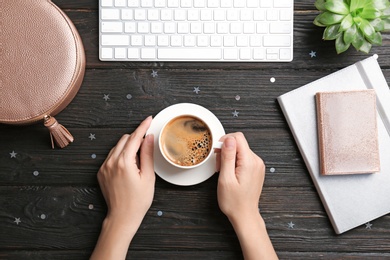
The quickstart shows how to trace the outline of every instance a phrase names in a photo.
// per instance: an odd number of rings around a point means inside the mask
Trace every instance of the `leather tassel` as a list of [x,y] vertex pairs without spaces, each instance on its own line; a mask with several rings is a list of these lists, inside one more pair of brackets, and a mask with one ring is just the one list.
[[60,148],[64,148],[65,147],[70,143],[74,141],[74,139],[70,132],[62,125],[58,123],[58,121],[53,117],[49,116],[45,116],[44,119],[44,125],[49,129],[50,133],[51,141],[52,145],[52,149],[54,149],[54,143],[56,143]]

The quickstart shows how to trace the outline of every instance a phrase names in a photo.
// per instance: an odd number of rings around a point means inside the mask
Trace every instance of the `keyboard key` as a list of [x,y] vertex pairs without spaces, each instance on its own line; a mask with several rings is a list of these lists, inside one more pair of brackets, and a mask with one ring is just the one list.
[[[166,24],[164,25],[163,23],[159,22],[153,22],[151,25],[151,33],[158,34],[158,33],[162,33],[163,31],[163,26],[169,27],[169,25],[173,25],[171,24]],[[164,27],[164,33],[165,31],[166,30],[166,33],[169,33],[167,29]],[[174,33],[174,29],[173,27],[173,31]]]
[[137,20],[145,20],[146,18],[146,10],[144,9],[136,9],[134,12],[134,19]]
[[101,51],[101,57],[104,59],[112,59],[113,57],[113,52],[112,48],[102,48]]
[[171,46],[176,47],[182,46],[182,36],[178,35],[172,35],[170,39]]
[[244,49],[240,49],[240,59],[245,60],[250,60],[251,58],[251,49],[249,48],[242,48]]
[[274,7],[281,8],[285,8],[292,7],[293,1],[291,0],[274,0]]
[[155,59],[156,57],[156,52],[154,48],[142,48],[141,51],[141,58],[146,59]]
[[214,8],[215,8],[219,7],[219,0],[207,0],[207,7]]
[[180,6],[186,8],[192,7],[192,0],[181,0],[180,2]]
[[220,60],[222,57],[222,51],[221,49],[199,48],[186,48],[188,49],[180,48],[160,48],[157,50],[158,54],[158,58],[162,59],[171,60],[179,60],[177,61],[184,60]]
[[291,27],[289,23],[273,22],[275,23],[270,23],[270,33],[281,34],[289,34],[291,31]]
[[136,28],[137,26],[135,22],[126,22],[125,25],[125,32],[128,33],[134,33],[136,32]]
[[280,47],[287,47],[291,46],[291,36],[287,35],[265,35],[263,38],[263,45],[267,47],[277,46]]
[[197,37],[197,46],[201,47],[205,47],[209,46],[209,37],[204,35],[201,35]]
[[101,38],[101,43],[104,47],[105,45],[110,46],[108,45],[116,46],[125,46],[129,45],[129,35],[102,35]]
[[131,9],[122,9],[121,12],[121,19],[124,20],[132,20],[133,18],[133,10]]
[[153,7],[153,0],[141,0],[141,7]]
[[159,35],[157,38],[157,42],[158,46],[168,46],[169,44],[169,37],[166,35]]
[[224,59],[229,60],[237,60],[238,58],[238,49],[230,48],[228,49],[224,49]]
[[115,48],[115,52],[114,57],[118,59],[125,59],[126,57],[126,48]]
[[214,34],[215,32],[215,23],[209,22],[205,23],[204,22],[203,31],[206,34]]
[[143,42],[143,37],[140,35],[131,35],[131,45],[134,46],[142,46]]
[[292,12],[288,9],[282,9],[281,11],[280,9],[280,14],[279,14],[280,16],[279,17],[281,21],[291,21],[292,19]]
[[233,0],[221,0],[221,7],[225,8],[230,7],[232,7],[233,3]]
[[139,49],[137,48],[128,48],[128,54],[127,54],[129,59],[139,59]]
[[291,50],[286,48],[284,48],[280,49],[280,51],[279,56],[281,60],[291,60],[292,56],[291,58]]
[[118,7],[125,7],[126,5],[126,0],[115,0],[115,6]]
[[159,7],[157,8],[162,7],[166,7],[166,0],[155,0],[155,7]]
[[109,7],[113,6],[113,0],[101,0],[101,6],[104,7]]
[[140,3],[139,4],[139,0],[128,0],[128,7],[138,7]]
[[179,7],[179,0],[167,0],[168,2],[168,7]]
[[205,0],[193,0],[194,2],[194,7],[199,8],[205,7],[206,6],[205,4]]
[[201,20],[204,21],[211,21],[212,19],[212,10],[201,10]]
[[233,6],[237,8],[241,8],[245,7],[246,1],[242,0],[234,0],[233,5]]
[[136,24],[138,25],[137,32],[140,33],[148,33],[149,31],[149,23],[147,22],[140,22]]
[[159,19],[159,10],[155,9],[148,9],[147,12],[147,19],[150,21],[155,21]]
[[253,59],[256,60],[264,60],[265,58],[265,50],[262,48],[255,48],[253,51]]
[[101,19],[104,20],[116,20],[120,18],[120,13],[119,9],[101,9]]
[[102,22],[101,24],[101,28],[102,32],[115,32],[117,33],[122,32],[122,22]]
[[152,47],[156,46],[156,36],[152,35],[145,35],[144,40],[144,45],[147,46],[154,46]]
[[196,37],[192,35],[185,35],[184,38],[184,46],[186,46],[191,47],[196,46]]
[[222,37],[218,35],[212,35],[210,38],[210,46],[215,47],[221,47],[222,45]]

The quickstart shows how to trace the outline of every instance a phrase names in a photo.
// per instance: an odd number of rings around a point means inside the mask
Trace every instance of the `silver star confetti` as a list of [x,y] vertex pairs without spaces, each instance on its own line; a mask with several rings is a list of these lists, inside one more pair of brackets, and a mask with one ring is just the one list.
[[366,225],[366,229],[371,229],[372,228],[372,224],[369,222],[364,225]]
[[193,93],[194,92],[197,94],[199,94],[200,90],[200,87],[194,87]]
[[153,78],[158,77],[158,72],[154,70],[153,69],[151,74]]
[[234,112],[232,112],[233,117],[238,117],[239,113],[236,109]]
[[16,158],[17,153],[14,151],[10,152],[12,153],[8,153],[10,154],[10,158]]
[[110,99],[109,94],[104,94],[103,100],[104,99],[106,101],[108,101]]
[[240,96],[238,95],[236,95],[235,98],[236,101],[239,101],[240,100]]
[[95,139],[96,139],[95,134],[90,133],[89,137],[88,137],[91,141]]
[[294,223],[290,221],[288,224],[288,228],[291,229],[293,229],[295,224]]
[[316,52],[312,50],[309,54],[311,58],[316,57]]
[[15,218],[14,223],[16,223],[18,226],[20,222],[21,224],[21,222],[20,218]]
[[273,173],[277,170],[276,169],[272,167],[271,169],[270,167],[270,172]]

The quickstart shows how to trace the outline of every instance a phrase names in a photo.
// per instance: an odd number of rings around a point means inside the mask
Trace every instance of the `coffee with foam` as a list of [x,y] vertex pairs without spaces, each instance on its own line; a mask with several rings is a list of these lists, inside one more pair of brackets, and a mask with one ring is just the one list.
[[166,158],[175,164],[181,166],[194,166],[205,160],[208,156],[212,149],[212,135],[209,128],[202,120],[190,115],[183,115],[173,119],[164,127],[160,136],[160,144],[163,152]]

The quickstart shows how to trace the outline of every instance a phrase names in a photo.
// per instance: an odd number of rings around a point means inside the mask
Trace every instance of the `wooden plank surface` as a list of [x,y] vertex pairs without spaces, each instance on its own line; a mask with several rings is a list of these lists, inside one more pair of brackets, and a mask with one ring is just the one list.
[[[95,245],[106,210],[105,203],[97,183],[96,174],[106,155],[122,134],[132,132],[146,116],[156,114],[169,105],[185,102],[199,104],[209,109],[218,117],[227,132],[243,131],[252,149],[263,158],[267,166],[265,183],[259,206],[268,228],[271,239],[280,259],[390,259],[390,216],[385,216],[341,235],[335,235],[276,99],[280,95],[369,56],[352,50],[340,55],[335,54],[334,43],[321,41],[322,30],[311,23],[318,13],[311,2],[295,0],[294,27],[294,61],[290,63],[250,63],[102,62],[98,61],[98,17],[97,0],[54,0],[74,22],[81,35],[87,55],[87,70],[82,87],[73,102],[56,118],[75,135],[75,142],[64,150],[51,150],[47,131],[40,125],[20,127],[0,125],[0,259],[87,259]],[[241,251],[236,237],[228,221],[218,208],[216,197],[217,174],[203,183],[189,187],[177,187],[157,178],[154,201],[130,248],[128,259],[242,259]],[[371,54],[377,53],[386,79],[390,79],[390,53],[389,34],[384,34],[383,46],[373,48]],[[308,55],[314,50],[318,56],[312,58]],[[232,111],[239,111],[239,117],[233,117]],[[13,150],[17,153],[16,158],[9,156]],[[158,77],[152,77],[151,71],[157,71]],[[201,90],[197,95],[193,90],[196,86]],[[106,102],[103,95],[110,95]],[[96,139],[90,140],[91,133]]]

